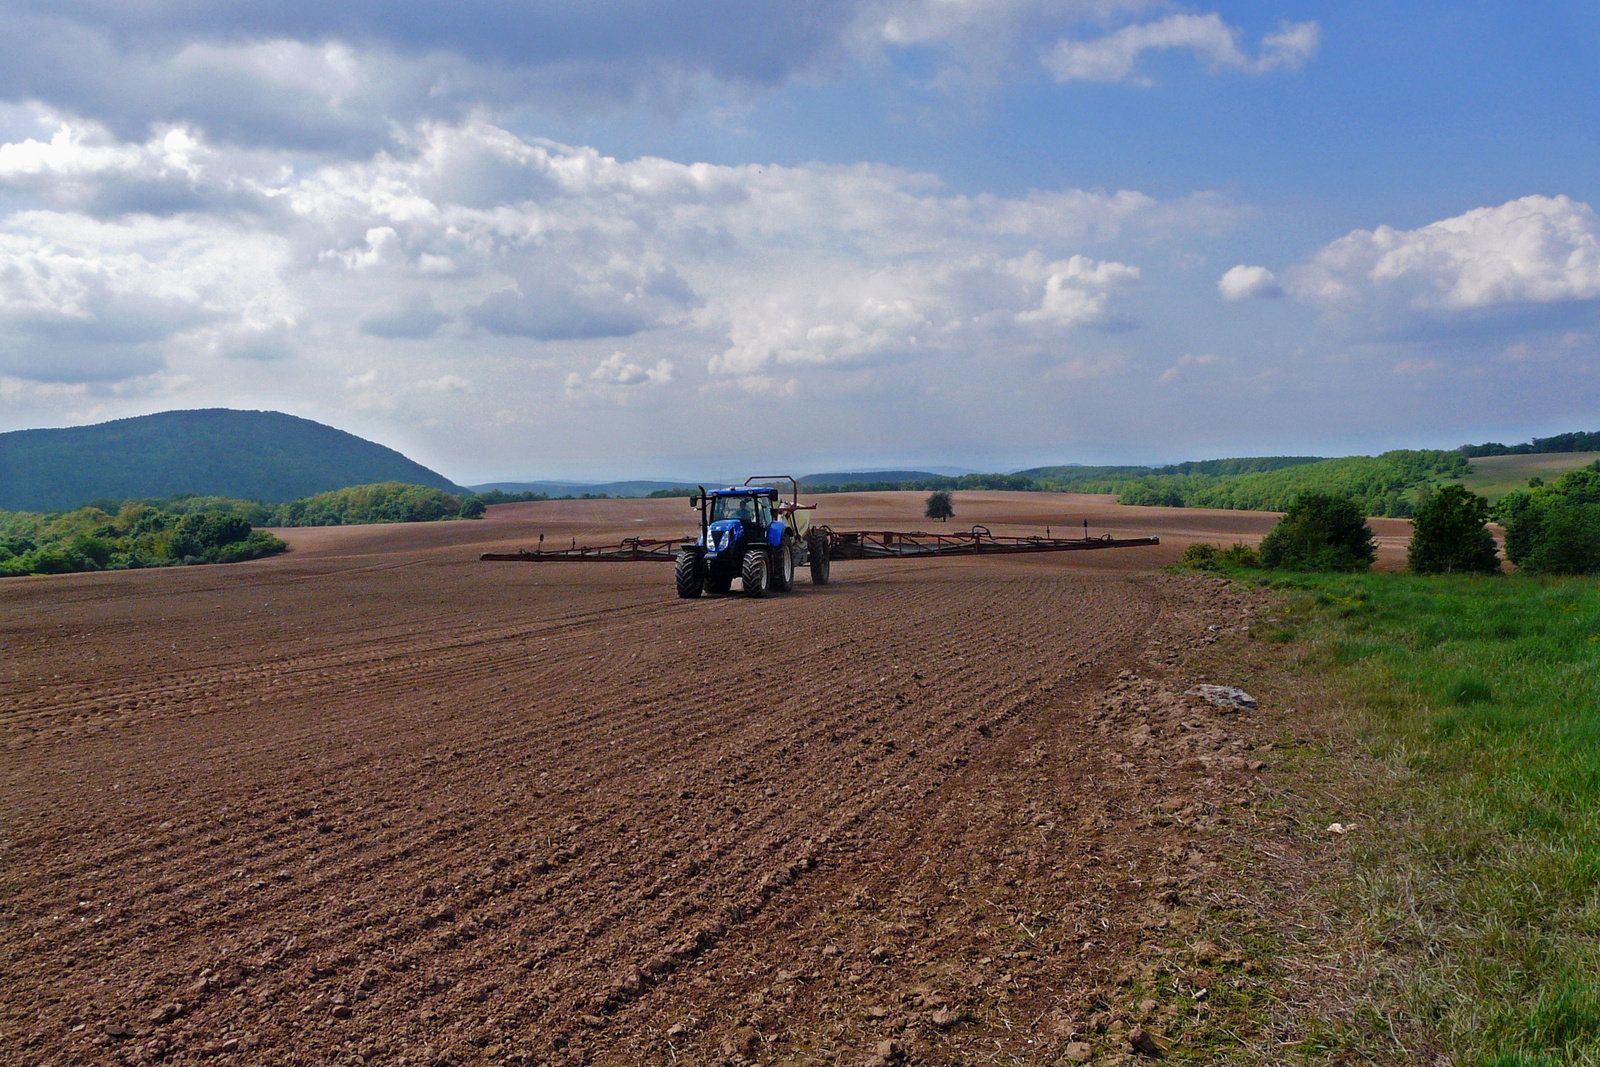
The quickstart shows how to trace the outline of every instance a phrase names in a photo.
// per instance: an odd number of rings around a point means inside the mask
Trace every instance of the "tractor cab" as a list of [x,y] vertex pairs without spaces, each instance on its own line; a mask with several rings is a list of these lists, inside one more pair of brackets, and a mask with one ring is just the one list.
[[771,495],[760,494],[741,489],[713,490],[711,497],[710,524],[714,527],[721,523],[738,521],[743,525],[764,529],[772,523],[772,501],[776,495],[775,490],[767,490]]

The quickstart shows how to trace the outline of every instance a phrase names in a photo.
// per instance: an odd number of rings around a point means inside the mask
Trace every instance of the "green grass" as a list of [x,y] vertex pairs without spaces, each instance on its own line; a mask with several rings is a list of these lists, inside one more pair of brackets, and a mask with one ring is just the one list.
[[1494,503],[1514,489],[1526,488],[1530,477],[1538,476],[1550,483],[1566,471],[1581,468],[1600,459],[1600,452],[1575,452],[1571,453],[1541,453],[1473,458],[1471,462],[1472,472],[1456,481]]
[[1362,852],[1367,903],[1395,943],[1408,946],[1412,1009],[1441,1039],[1460,1065],[1600,1064],[1600,588],[1591,579],[1541,580],[1519,576],[1450,577],[1373,574],[1354,576],[1280,576],[1267,580],[1291,594],[1285,618],[1257,634],[1270,641],[1293,627],[1302,643],[1301,670],[1325,673],[1363,714],[1363,739],[1396,773],[1402,797]]

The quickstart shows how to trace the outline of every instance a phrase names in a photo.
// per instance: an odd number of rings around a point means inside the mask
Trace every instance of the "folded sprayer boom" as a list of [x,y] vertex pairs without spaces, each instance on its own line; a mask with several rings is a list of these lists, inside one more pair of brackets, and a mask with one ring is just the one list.
[[1075,538],[1064,538],[1045,536],[994,536],[985,526],[973,526],[970,531],[947,533],[876,531],[841,532],[829,531],[832,559],[884,559],[1034,553],[1134,547],[1160,544],[1156,537],[1116,539],[1108,536]]

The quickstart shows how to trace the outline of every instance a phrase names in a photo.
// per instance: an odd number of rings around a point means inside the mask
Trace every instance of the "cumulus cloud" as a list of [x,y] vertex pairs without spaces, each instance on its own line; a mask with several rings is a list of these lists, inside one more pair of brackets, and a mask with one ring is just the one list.
[[27,210],[11,215],[0,227],[0,345],[0,373],[47,381],[113,380],[148,374],[164,365],[160,344],[176,336],[217,323],[232,323],[245,330],[268,330],[293,322],[293,301],[275,273],[284,256],[274,240],[217,231],[191,221],[138,217],[112,224],[77,214]]
[[1274,298],[1282,296],[1284,292],[1275,275],[1269,269],[1259,266],[1238,265],[1228,270],[1218,281],[1217,288],[1223,300],[1232,302],[1250,298]]
[[465,391],[471,388],[471,382],[467,379],[455,374],[446,374],[437,378],[418,381],[415,386],[419,389],[440,393],[457,392]]
[[1185,353],[1174,366],[1169,367],[1160,374],[1156,380],[1159,385],[1170,385],[1183,379],[1187,376],[1185,372],[1192,368],[1214,365],[1219,361],[1217,355],[1210,353]]
[[671,360],[659,359],[652,366],[647,367],[631,361],[626,353],[618,351],[599,363],[586,375],[576,372],[569,374],[565,382],[567,397],[571,399],[598,393],[620,399],[623,391],[643,386],[665,387],[675,380],[677,368]]
[[1133,82],[1149,86],[1152,80],[1137,73],[1138,59],[1148,51],[1187,50],[1214,69],[1260,74],[1282,68],[1298,68],[1315,55],[1320,42],[1320,27],[1315,21],[1283,25],[1278,32],[1264,36],[1259,54],[1253,57],[1240,47],[1238,31],[1227,25],[1217,13],[1201,15],[1175,14],[1153,21],[1125,26],[1097,38],[1086,40],[1062,39],[1045,58],[1046,67],[1058,81]]
[[430,294],[425,291],[415,295],[397,307],[369,314],[360,321],[359,327],[362,333],[385,339],[425,339],[433,336],[446,323],[450,321],[450,316],[437,310]]
[[1347,320],[1384,328],[1424,322],[1444,322],[1556,304],[1600,299],[1600,224],[1590,206],[1563,196],[1534,196],[1475,210],[1410,231],[1381,226],[1372,231],[1358,230],[1328,245],[1291,273],[1287,289],[1297,298]]
[[1142,277],[1139,268],[1112,261],[1096,261],[1081,255],[1075,255],[1066,261],[1050,264],[1045,278],[1043,295],[1038,307],[1016,315],[1017,321],[1026,323],[1049,322],[1065,326],[1110,326],[1118,321],[1110,309],[1111,293],[1138,285]]
[[489,332],[547,340],[630,336],[667,320],[676,311],[694,304],[697,298],[674,269],[667,266],[609,262],[585,273],[557,264],[543,263],[538,270],[526,270],[513,287],[491,294],[468,313],[471,320]]

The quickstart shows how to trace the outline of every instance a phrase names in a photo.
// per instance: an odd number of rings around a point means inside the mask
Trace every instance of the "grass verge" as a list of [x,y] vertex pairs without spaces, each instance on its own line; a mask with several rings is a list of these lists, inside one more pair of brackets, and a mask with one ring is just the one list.
[[1539,580],[1520,576],[1450,577],[1372,574],[1275,576],[1265,580],[1287,595],[1286,610],[1254,636],[1293,648],[1297,672],[1317,674],[1358,711],[1356,726],[1366,747],[1393,770],[1401,796],[1386,809],[1388,825],[1368,827],[1357,855],[1360,903],[1383,950],[1402,963],[1407,1014],[1461,1065],[1600,1064],[1600,586],[1585,580]]

